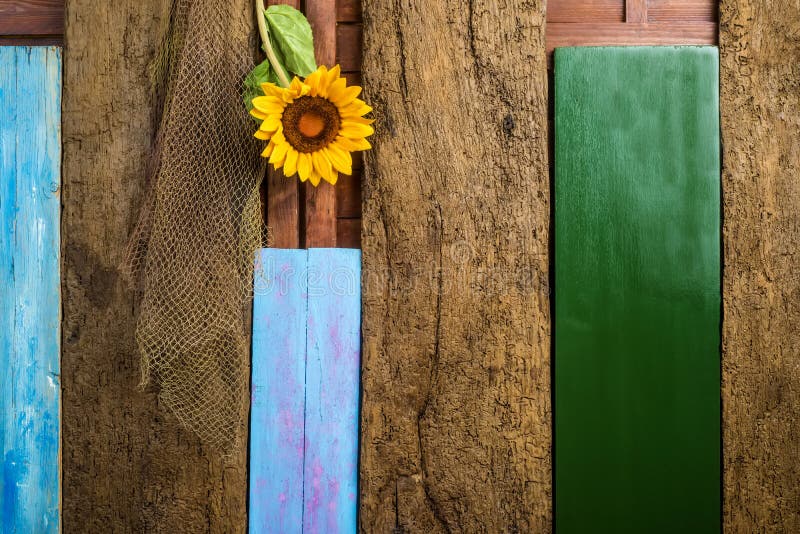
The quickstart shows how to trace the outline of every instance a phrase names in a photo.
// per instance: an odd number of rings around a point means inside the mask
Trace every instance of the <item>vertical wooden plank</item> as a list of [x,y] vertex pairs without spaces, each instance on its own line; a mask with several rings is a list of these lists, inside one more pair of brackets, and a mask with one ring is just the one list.
[[[270,245],[276,248],[299,248],[301,236],[300,229],[300,186],[296,177],[290,178],[285,177],[282,168],[276,171],[269,165],[267,173],[267,222],[270,232]],[[300,9],[300,0],[268,0],[267,5],[274,5],[285,4]]]
[[[336,247],[336,198],[334,186],[324,181],[315,187],[309,183],[305,183],[305,237],[304,244],[306,248],[319,247]],[[336,0],[307,0],[305,6],[306,15],[313,30],[315,53],[318,64],[333,67],[336,60]]]
[[556,524],[559,532],[660,532],[720,532],[720,188],[718,68],[716,47],[652,47],[586,48],[558,48],[555,57],[555,463]]
[[250,532],[267,533],[302,533],[304,439],[306,328],[307,314],[306,275],[307,250],[262,249],[256,264],[254,292],[252,363],[252,391],[250,445],[250,499],[249,518]]
[[306,454],[304,476],[305,511],[304,516],[304,532],[308,534],[356,532],[358,457],[360,346],[360,313],[361,303],[360,280],[360,251],[351,249],[310,249],[308,253],[308,324],[306,382]]
[[0,532],[59,532],[60,476],[59,438],[60,430],[60,162],[61,54],[58,48],[30,47],[0,47],[0,214],[0,381]]
[[625,0],[625,23],[642,23],[647,22],[648,15],[647,14],[647,8],[648,0]]

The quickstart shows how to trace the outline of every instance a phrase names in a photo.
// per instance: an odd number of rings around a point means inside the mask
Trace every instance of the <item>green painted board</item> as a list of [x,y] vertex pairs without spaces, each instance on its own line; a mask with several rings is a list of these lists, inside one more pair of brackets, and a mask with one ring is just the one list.
[[712,533],[720,531],[720,162],[717,48],[716,47],[589,47],[557,49],[555,57],[555,525],[557,533]]

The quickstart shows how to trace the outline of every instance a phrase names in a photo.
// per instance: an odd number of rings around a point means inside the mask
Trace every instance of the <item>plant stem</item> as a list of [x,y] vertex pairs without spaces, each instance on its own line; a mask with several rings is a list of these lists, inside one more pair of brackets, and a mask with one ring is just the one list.
[[262,42],[262,47],[273,69],[274,69],[280,83],[285,88],[289,88],[290,81],[282,66],[279,62],[270,42],[268,29],[264,13],[263,0],[255,0],[256,12],[256,18],[259,31]]

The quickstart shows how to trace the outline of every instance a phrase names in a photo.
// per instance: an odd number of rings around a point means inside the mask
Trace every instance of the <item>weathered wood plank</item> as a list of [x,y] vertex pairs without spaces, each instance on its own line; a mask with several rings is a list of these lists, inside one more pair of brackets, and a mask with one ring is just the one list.
[[580,47],[556,50],[555,62],[555,385],[555,522],[560,533],[637,532],[720,532],[720,385],[719,380],[720,266],[718,53],[715,47],[646,47],[598,48]]
[[337,199],[336,203],[337,213],[337,218],[361,218],[361,187],[362,169],[354,169],[352,176],[340,175],[336,188],[336,193]]
[[339,218],[337,221],[337,247],[344,248],[350,248],[361,249],[361,228],[362,218]]
[[715,0],[648,0],[647,5],[647,14],[649,22],[667,22],[671,21],[680,22],[688,22],[692,21],[705,22],[714,22],[718,20],[718,9],[719,3]]
[[362,40],[363,28],[361,24],[340,24],[337,28],[336,62],[340,64],[343,72],[355,72],[361,70],[362,58]]
[[357,22],[362,20],[362,13],[361,0],[337,0],[337,21],[342,22]]
[[752,0],[725,0],[720,4],[721,100],[721,123],[723,154],[723,251],[724,255],[722,344],[723,350],[722,381],[724,482],[723,515],[725,532],[800,532],[800,303],[800,143],[798,139],[800,123],[800,4],[792,0],[779,0],[768,4]]
[[375,150],[366,153],[363,187],[363,320],[360,524],[361,532],[549,532],[551,528],[550,325],[548,280],[549,192],[547,137],[547,75],[544,42],[544,2],[525,0],[477,3],[466,0],[364,0],[364,80],[366,99],[376,110]]
[[61,36],[64,32],[64,0],[3,0],[0,4],[0,35],[14,35]]
[[[159,50],[169,23],[172,0],[138,0],[134,2],[98,2],[94,0],[67,0],[63,111],[63,201],[62,224],[63,276],[62,412],[63,442],[63,532],[242,532],[247,526],[247,478],[246,445],[226,458],[183,427],[159,401],[155,388],[140,390],[141,369],[135,341],[137,296],[118,271],[144,199],[147,169],[158,123],[163,80],[158,69]],[[252,0],[232,0],[219,5],[229,6],[230,16],[207,23],[231,25],[231,46],[240,51],[256,50]],[[209,2],[190,2],[195,8]]]
[[[336,193],[333,185],[323,181],[316,188],[309,183],[305,183],[305,209],[304,246],[308,248],[317,247],[336,247]],[[308,0],[305,4],[305,12],[313,31],[315,53],[318,64],[333,67],[336,61],[336,0]]]
[[314,534],[356,531],[357,503],[359,407],[361,276],[360,251],[349,249],[309,249],[308,254],[308,315],[306,393],[304,496],[305,500],[303,533]]
[[570,23],[591,21],[596,22],[625,22],[625,0],[550,0],[547,4],[547,23]]
[[574,46],[658,45],[711,45],[717,43],[717,25],[713,22],[691,22],[649,23],[548,23],[547,28],[547,50],[549,54],[554,48]]
[[625,23],[642,23],[648,21],[648,0],[625,0]]
[[[267,219],[270,235],[270,246],[277,248],[299,248],[301,243],[300,196],[300,185],[296,177],[290,179],[286,178],[282,169],[274,170],[272,166],[268,166],[267,175]],[[285,4],[300,9],[300,0],[268,0],[266,5],[274,5]]]
[[60,529],[60,314],[60,269],[61,55],[59,48],[31,47],[0,47],[0,209],[0,376],[0,531],[12,533],[58,533]]
[[250,532],[267,533],[303,533],[303,480],[306,349],[308,302],[306,284],[308,251],[304,250],[263,249],[256,264],[254,286],[251,405],[249,518]]

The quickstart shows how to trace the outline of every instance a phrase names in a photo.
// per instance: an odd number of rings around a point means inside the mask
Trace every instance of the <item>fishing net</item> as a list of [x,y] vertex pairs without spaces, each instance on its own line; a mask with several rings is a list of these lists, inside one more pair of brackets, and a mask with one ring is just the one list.
[[251,293],[254,251],[265,243],[265,234],[259,192],[266,161],[258,156],[262,148],[252,136],[255,126],[244,108],[241,95],[243,79],[253,67],[256,45],[252,0],[175,0],[171,12],[170,28],[153,71],[157,79],[165,80],[160,126],[150,170],[148,196],[131,240],[124,269],[142,293],[135,335],[141,355],[142,383],[157,385],[161,401],[188,427],[205,441],[231,452],[241,438],[247,411],[249,380],[248,306]]

